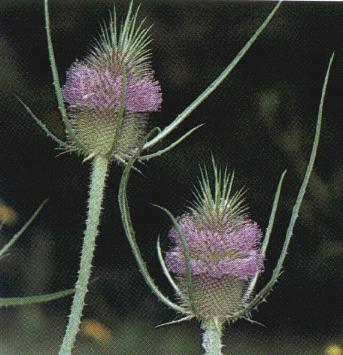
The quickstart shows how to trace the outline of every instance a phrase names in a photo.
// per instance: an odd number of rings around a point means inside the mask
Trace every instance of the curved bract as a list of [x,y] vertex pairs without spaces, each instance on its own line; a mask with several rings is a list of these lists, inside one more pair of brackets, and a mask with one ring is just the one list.
[[138,265],[140,271],[145,281],[152,291],[158,298],[161,301],[169,307],[175,310],[175,311],[183,313],[186,312],[184,309],[173,302],[160,291],[152,277],[149,272],[145,262],[143,258],[136,240],[136,237],[131,218],[130,211],[128,203],[126,190],[131,171],[134,164],[137,160],[144,143],[148,137],[146,138],[140,146],[140,148],[136,155],[131,158],[125,168],[120,182],[118,197],[118,201],[120,209],[122,221],[127,238],[132,250],[134,256]]

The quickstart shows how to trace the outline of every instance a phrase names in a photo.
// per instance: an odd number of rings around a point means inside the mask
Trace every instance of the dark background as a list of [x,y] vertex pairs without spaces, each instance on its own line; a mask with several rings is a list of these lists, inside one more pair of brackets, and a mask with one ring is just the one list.
[[[339,354],[339,344],[343,338],[342,306],[343,224],[343,105],[342,94],[343,72],[343,3],[288,2],[283,4],[277,14],[250,51],[226,81],[163,144],[167,144],[200,122],[207,124],[167,155],[149,162],[143,170],[145,177],[135,174],[130,181],[129,200],[140,246],[151,271],[163,290],[172,297],[172,293],[164,279],[156,257],[156,238],[160,235],[165,250],[169,220],[150,203],[165,206],[178,216],[192,198],[191,191],[199,172],[199,164],[210,164],[211,151],[219,163],[236,171],[236,187],[247,186],[252,216],[265,230],[279,176],[286,167],[288,171],[266,265],[266,271],[259,284],[260,288],[267,281],[279,255],[293,204],[304,173],[312,142],[322,83],[330,54],[337,51],[328,88],[320,146],[314,172],[301,211],[280,281],[268,299],[252,316],[265,327],[241,321],[226,329],[224,354]],[[0,193],[3,228],[0,233],[0,243],[4,244],[45,198],[49,197],[48,205],[26,234],[11,250],[11,254],[0,260],[0,297],[47,293],[72,287],[76,280],[86,208],[89,163],[82,164],[78,157],[66,154],[57,158],[56,145],[44,135],[14,98],[13,93],[18,93],[57,136],[64,137],[54,96],[43,23],[43,1],[23,0],[0,0]],[[100,277],[90,288],[81,332],[75,354],[201,354],[200,331],[196,321],[155,329],[156,325],[175,319],[176,315],[155,299],[141,278],[122,230],[116,196],[122,168],[113,165],[109,178],[93,275]],[[271,10],[273,4],[266,2],[188,1],[143,1],[141,16],[148,16],[148,23],[153,23],[153,66],[163,89],[163,109],[151,117],[151,126],[165,126],[199,94],[233,58]],[[0,310],[0,354],[55,354],[61,341],[71,298],[42,305]],[[59,71],[64,83],[64,73],[74,60],[85,56],[90,41],[98,32],[100,22],[107,17],[112,1],[51,1],[50,10],[53,39]],[[116,1],[120,18],[127,7],[128,1]]]

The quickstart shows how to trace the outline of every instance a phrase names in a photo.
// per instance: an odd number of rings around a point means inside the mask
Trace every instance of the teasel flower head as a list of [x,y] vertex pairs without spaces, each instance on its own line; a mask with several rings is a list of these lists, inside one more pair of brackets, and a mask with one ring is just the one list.
[[115,9],[108,25],[104,25],[101,32],[100,40],[96,41],[85,58],[74,62],[66,73],[66,81],[62,89],[63,96],[76,137],[89,156],[101,154],[119,161],[126,161],[135,153],[138,143],[145,133],[148,120],[150,113],[160,110],[162,100],[160,84],[155,80],[150,61],[151,53],[150,47],[151,39],[149,34],[150,28],[144,28],[144,20],[137,25],[139,8],[133,13],[131,2],[126,19],[121,25],[120,30],[117,30],[116,16]]
[[184,308],[193,311],[199,319],[226,319],[244,307],[244,296],[248,282],[256,273],[262,271],[264,258],[260,248],[262,233],[260,227],[249,216],[244,199],[244,189],[232,194],[234,174],[230,175],[226,169],[223,173],[213,162],[214,176],[214,189],[212,189],[207,170],[202,170],[199,188],[195,190],[194,195],[195,201],[186,213],[176,219],[188,250],[191,276],[191,291],[188,286],[187,269],[184,246],[178,231],[174,226],[169,232],[169,237],[172,242],[172,246],[166,254],[165,260],[169,271],[176,275],[176,282],[180,290],[181,303]]

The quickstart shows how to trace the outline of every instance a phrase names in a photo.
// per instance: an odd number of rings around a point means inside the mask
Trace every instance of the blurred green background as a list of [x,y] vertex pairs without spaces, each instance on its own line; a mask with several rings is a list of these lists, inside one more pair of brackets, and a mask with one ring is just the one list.
[[[191,190],[199,173],[199,164],[210,164],[211,151],[221,165],[227,165],[236,172],[236,187],[247,186],[252,217],[266,228],[275,189],[282,169],[289,169],[264,274],[260,281],[260,287],[268,280],[279,254],[293,203],[303,176],[313,137],[321,87],[329,57],[335,49],[336,55],[328,89],[320,147],[314,173],[300,214],[282,276],[274,291],[252,316],[265,327],[241,321],[228,328],[224,340],[224,354],[317,354],[342,355],[343,325],[343,132],[343,103],[342,96],[343,74],[343,3],[286,2],[253,47],[224,84],[169,138],[169,142],[197,124],[207,123],[172,152],[147,164],[143,169],[144,177],[136,174],[130,181],[129,200],[140,246],[152,273],[165,292],[172,294],[160,270],[156,255],[156,239],[160,234],[164,250],[168,245],[166,237],[170,221],[150,203],[165,206],[178,216],[192,198]],[[38,219],[7,257],[0,260],[0,297],[39,294],[72,287],[76,279],[86,207],[89,163],[82,164],[79,158],[67,154],[59,157],[54,145],[29,118],[12,94],[19,94],[59,137],[64,137],[56,106],[47,54],[43,18],[43,0],[0,0],[0,218],[5,227],[0,232],[0,243],[4,244],[46,196],[50,201]],[[157,325],[175,319],[176,315],[156,300],[142,280],[121,227],[116,195],[122,168],[113,165],[109,178],[93,274],[98,280],[90,286],[82,328],[74,354],[201,354],[200,330],[195,321],[155,329]],[[236,54],[271,10],[273,4],[268,2],[180,1],[143,1],[141,13],[153,24],[153,66],[163,89],[163,110],[151,117],[151,126],[165,126],[213,80]],[[70,298],[43,305],[1,309],[0,324],[0,355],[55,354],[61,341],[70,305]],[[100,21],[107,19],[112,0],[50,0],[51,22],[58,67],[63,81],[65,72],[74,60],[86,55],[90,40],[98,33]],[[128,1],[115,1],[120,17],[127,8]]]

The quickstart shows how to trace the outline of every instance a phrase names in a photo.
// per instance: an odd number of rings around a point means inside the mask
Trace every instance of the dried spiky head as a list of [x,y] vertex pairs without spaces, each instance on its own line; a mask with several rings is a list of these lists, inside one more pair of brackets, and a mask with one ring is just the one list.
[[[173,245],[166,254],[166,263],[169,270],[174,273],[182,293],[181,300],[185,308],[192,308],[196,310],[196,316],[202,319],[217,317],[225,319],[243,307],[243,299],[248,280],[263,269],[263,263],[264,259],[260,249],[260,244],[262,233],[257,223],[250,219],[243,198],[242,190],[232,194],[233,180],[233,175],[228,174],[226,169],[222,172],[213,162],[214,178],[214,186],[212,190],[209,176],[206,170],[202,170],[199,189],[194,192],[195,200],[189,212],[182,215],[177,219],[178,224],[186,242],[190,258],[189,262],[192,279],[192,295],[189,294],[186,259],[179,233],[176,228],[172,228],[169,233],[169,237],[172,241]],[[195,304],[191,306],[191,298]]]
[[121,161],[125,161],[134,153],[139,141],[144,134],[149,114],[160,109],[162,99],[160,85],[154,78],[154,73],[151,68],[150,58],[151,54],[150,45],[151,41],[149,33],[150,28],[144,28],[144,20],[138,24],[139,6],[134,13],[131,2],[126,19],[122,23],[118,31],[117,27],[115,9],[108,25],[103,25],[99,41],[94,42],[87,56],[81,61],[76,60],[67,72],[65,85],[63,87],[63,94],[77,137],[90,155],[102,154]]

